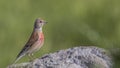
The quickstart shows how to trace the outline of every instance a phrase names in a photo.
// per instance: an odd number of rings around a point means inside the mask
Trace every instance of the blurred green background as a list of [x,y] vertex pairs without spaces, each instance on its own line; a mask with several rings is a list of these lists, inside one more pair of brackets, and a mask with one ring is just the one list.
[[[43,29],[45,36],[45,43],[41,50],[35,54],[35,57],[38,57],[48,53],[57,51],[61,49],[64,49],[77,46],[81,46],[88,45],[88,46],[92,45],[104,48],[107,50],[112,50],[116,50],[116,48],[120,48],[120,1],[118,0],[19,0],[21,1],[15,0],[0,0],[0,68],[4,68],[8,65],[12,63],[17,55],[28,39],[31,33],[33,28],[34,20],[39,17],[40,17],[49,22],[45,25]],[[116,53],[117,54],[113,54],[115,61],[115,67],[113,68],[119,68],[120,60],[120,51],[115,51]],[[28,61],[28,57],[24,57],[18,62],[26,62]]]

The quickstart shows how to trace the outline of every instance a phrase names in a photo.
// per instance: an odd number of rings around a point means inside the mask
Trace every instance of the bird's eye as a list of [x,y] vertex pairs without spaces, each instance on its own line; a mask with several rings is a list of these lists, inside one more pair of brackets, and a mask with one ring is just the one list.
[[42,21],[39,22],[42,23]]

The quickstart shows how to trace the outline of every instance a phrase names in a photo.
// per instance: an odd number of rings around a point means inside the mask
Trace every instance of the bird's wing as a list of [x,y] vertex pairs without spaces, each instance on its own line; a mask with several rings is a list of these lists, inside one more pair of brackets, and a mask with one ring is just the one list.
[[39,39],[38,34],[37,32],[33,32],[31,36],[26,44],[20,52],[17,57],[20,57],[23,53],[24,55],[26,51],[27,52],[32,45]]

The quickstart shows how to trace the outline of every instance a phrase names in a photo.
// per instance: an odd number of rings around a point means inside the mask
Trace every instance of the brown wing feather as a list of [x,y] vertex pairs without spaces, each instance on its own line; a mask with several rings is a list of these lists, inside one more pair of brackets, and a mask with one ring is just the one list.
[[31,36],[26,44],[20,52],[17,57],[19,57],[23,54],[26,54],[24,53],[28,51],[28,50],[38,39],[39,38],[37,32],[33,32]]

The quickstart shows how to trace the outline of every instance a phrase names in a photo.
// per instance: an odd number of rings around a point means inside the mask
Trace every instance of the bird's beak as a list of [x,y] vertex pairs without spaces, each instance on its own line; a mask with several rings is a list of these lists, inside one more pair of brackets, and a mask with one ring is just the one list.
[[45,22],[46,25],[48,22]]

